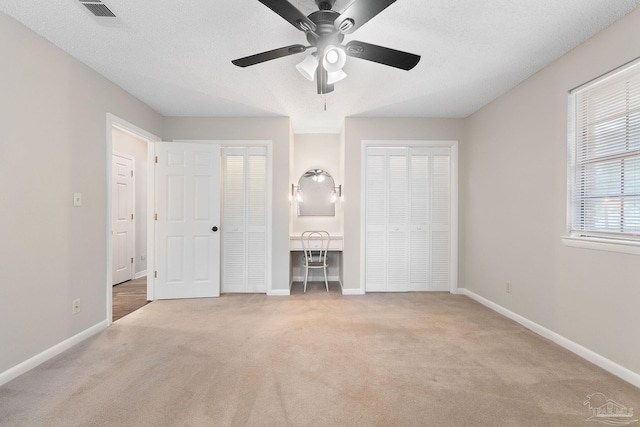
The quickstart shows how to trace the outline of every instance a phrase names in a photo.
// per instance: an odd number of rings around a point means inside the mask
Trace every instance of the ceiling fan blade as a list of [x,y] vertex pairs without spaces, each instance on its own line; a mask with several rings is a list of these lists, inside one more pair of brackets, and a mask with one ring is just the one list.
[[346,52],[348,56],[354,57],[382,64],[409,71],[416,66],[420,60],[421,56],[384,47],[377,45],[370,44],[358,41],[351,41],[346,44]]
[[370,20],[397,0],[355,0],[351,5],[346,8],[343,12],[334,22],[335,28],[344,34],[350,34]]
[[304,32],[315,31],[316,27],[315,23],[313,22],[287,0],[258,0],[263,4],[286,20],[298,29]]
[[233,60],[232,63],[237,66],[241,67],[245,67],[257,64],[271,60],[303,52],[308,48],[308,47],[298,44],[288,46],[256,54],[242,58]]

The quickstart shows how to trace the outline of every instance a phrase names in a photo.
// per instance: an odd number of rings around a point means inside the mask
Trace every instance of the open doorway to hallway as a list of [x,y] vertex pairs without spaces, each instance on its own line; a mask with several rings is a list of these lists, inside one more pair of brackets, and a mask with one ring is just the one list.
[[116,321],[121,318],[131,313],[149,303],[147,299],[147,280],[146,276],[141,278],[135,279],[113,286],[112,301],[112,321]]
[[149,171],[148,160],[151,141],[121,126],[114,124],[111,129],[111,151],[112,157],[111,180],[111,248],[112,322],[138,309],[147,303],[147,243],[148,215],[147,211],[149,187],[148,179]]

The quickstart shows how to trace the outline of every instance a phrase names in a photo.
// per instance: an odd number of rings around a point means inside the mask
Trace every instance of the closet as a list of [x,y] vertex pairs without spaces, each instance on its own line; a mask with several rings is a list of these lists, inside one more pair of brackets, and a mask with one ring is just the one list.
[[266,147],[223,147],[222,152],[222,168],[221,271],[221,292],[267,292],[267,249],[267,154]]
[[450,286],[451,204],[451,147],[394,146],[390,147],[366,147],[365,178],[365,277],[367,292],[431,291],[448,291]]

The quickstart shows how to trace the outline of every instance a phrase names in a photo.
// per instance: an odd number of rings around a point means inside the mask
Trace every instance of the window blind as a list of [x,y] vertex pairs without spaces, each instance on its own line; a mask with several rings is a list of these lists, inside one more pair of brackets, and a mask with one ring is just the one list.
[[571,92],[570,97],[570,199],[569,229],[572,235],[640,240],[640,60],[604,76]]

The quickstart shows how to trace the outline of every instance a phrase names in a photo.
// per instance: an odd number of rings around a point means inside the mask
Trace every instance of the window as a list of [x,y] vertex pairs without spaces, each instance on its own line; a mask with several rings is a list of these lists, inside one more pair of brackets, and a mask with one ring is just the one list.
[[568,219],[570,235],[576,237],[590,237],[640,242],[640,59],[626,66],[571,91],[569,97],[569,175]]

